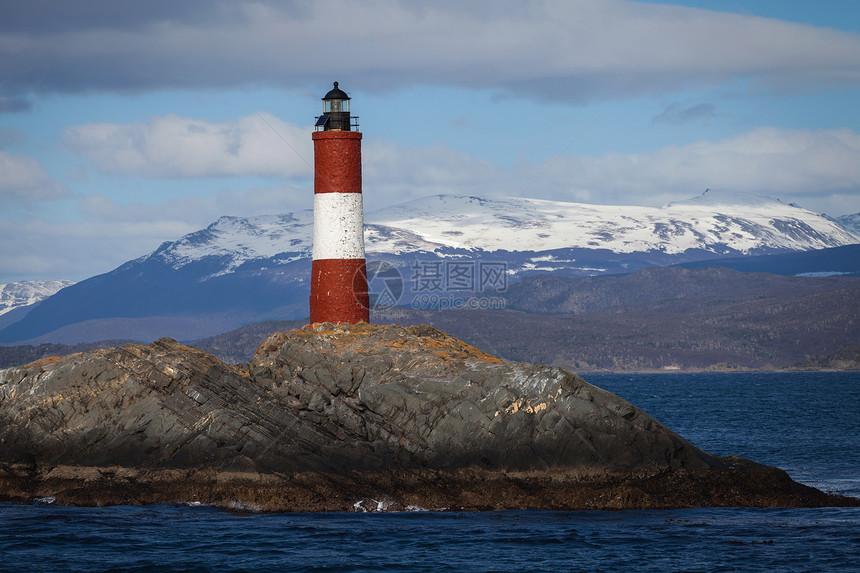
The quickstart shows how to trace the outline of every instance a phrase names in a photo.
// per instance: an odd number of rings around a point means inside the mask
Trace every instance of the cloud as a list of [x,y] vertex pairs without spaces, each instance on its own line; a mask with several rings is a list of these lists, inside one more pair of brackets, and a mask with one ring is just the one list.
[[329,82],[333,74],[356,90],[384,90],[413,85],[437,84],[497,90],[505,94],[580,103],[596,98],[624,98],[743,79],[773,89],[794,91],[860,80],[860,35],[752,16],[621,0],[583,0],[520,2],[464,0],[430,3],[380,2],[308,1],[204,2],[118,4],[104,1],[80,6],[58,1],[12,3],[0,29],[0,77],[6,91],[35,92],[119,91],[176,88],[216,88],[259,84],[292,88]]
[[280,120],[268,113],[242,117],[234,121],[219,123],[170,115],[132,124],[99,123],[68,127],[64,132],[64,141],[72,152],[89,158],[97,169],[104,173],[116,175],[131,175],[149,178],[169,178],[263,176],[308,179],[312,176],[313,151],[308,129]]
[[656,205],[688,197],[709,188],[769,194],[816,210],[837,209],[844,203],[844,196],[860,192],[860,134],[848,129],[820,130],[787,129],[765,127],[718,141],[700,141],[683,146],[671,146],[649,153],[620,154],[610,153],[600,156],[577,156],[559,161],[535,188],[559,198],[566,196],[570,199],[599,203]]
[[[367,137],[363,146],[363,170],[365,187],[375,191],[368,201],[390,202],[437,193],[536,193],[589,202],[627,204],[679,199],[708,187],[803,196],[860,191],[860,136],[850,129],[808,130],[765,127],[718,141],[703,140],[683,146],[669,146],[650,153],[609,153],[599,156],[569,156],[539,164],[521,161],[509,168],[436,144],[419,148]],[[64,134],[67,147],[86,157],[103,173],[154,178],[228,177],[275,177],[302,185],[311,184],[313,152],[307,129],[262,113],[219,123],[170,115],[131,124],[92,124],[68,127]],[[717,113],[710,103],[684,107],[672,103],[654,121],[689,121],[711,117]]]
[[11,96],[0,96],[0,114],[5,113],[24,113],[32,111],[34,105],[32,99],[27,97]]
[[0,126],[0,149],[16,146],[28,142],[28,136],[23,132],[17,129]]
[[151,0],[141,3],[118,3],[113,0],[89,0],[83,3],[71,3],[60,0],[30,0],[25,3],[13,1],[2,1],[4,18],[0,22],[0,31],[11,32],[24,30],[36,36],[43,36],[85,28],[96,29],[137,30],[162,22],[206,22],[211,16],[212,8],[224,3],[205,0],[185,0],[179,3],[172,0]]
[[364,201],[369,210],[433,194],[468,193],[498,193],[498,186],[507,171],[490,161],[456,151],[439,144],[417,147],[370,139],[362,147]]
[[[437,144],[418,148],[367,137],[363,146],[363,175],[368,205],[377,206],[438,193],[525,194],[583,202],[656,205],[690,196],[708,187],[767,193],[788,197],[818,198],[831,193],[851,194],[860,191],[860,135],[849,129],[807,130],[764,127],[718,141],[703,140],[682,146],[670,146],[648,153],[609,153],[599,156],[576,155],[535,163],[522,160],[510,168]],[[166,116],[132,124],[92,124],[67,128],[65,135],[68,147],[86,157],[103,173],[159,178],[210,177],[277,177],[298,188],[310,188],[313,156],[308,130],[269,116],[255,115],[217,124],[197,119]],[[662,114],[680,120],[711,115],[709,106],[670,106]],[[188,205],[179,208],[220,216],[216,208],[242,208],[242,201],[230,203],[227,191],[206,208]],[[301,204],[275,200],[271,205]],[[265,202],[258,207],[267,213]]]
[[821,212],[840,214],[857,209],[856,198],[860,190],[860,134],[848,129],[812,130],[765,127],[716,141],[701,140],[684,146],[668,146],[649,153],[608,153],[598,156],[572,155],[537,163],[522,160],[509,168],[437,145],[420,148],[378,142],[365,147],[365,203],[373,208],[435,193],[469,193],[500,196],[521,196],[599,204],[659,206],[668,202],[687,199],[708,188],[766,194]]
[[298,185],[285,183],[272,186],[253,187],[241,190],[223,189],[206,196],[188,195],[168,200],[157,204],[141,203],[121,204],[101,194],[91,195],[81,198],[78,208],[81,218],[89,224],[101,224],[105,222],[128,222],[138,224],[157,223],[169,221],[193,230],[205,227],[223,215],[240,216],[253,216],[263,214],[278,214],[313,208],[313,185]]
[[403,200],[434,193],[469,193],[523,196],[601,204],[658,206],[666,202],[689,198],[708,188],[770,194],[815,209],[817,205],[836,204],[836,197],[860,193],[860,134],[848,129],[813,130],[764,127],[716,141],[701,140],[684,146],[668,146],[649,153],[607,153],[599,156],[573,155],[537,163],[522,161],[508,168],[437,145],[421,148],[376,142],[365,149],[365,184],[366,202],[372,202],[371,194],[380,190],[384,201]]
[[71,195],[70,191],[52,179],[37,160],[25,155],[15,154],[0,150],[0,202],[17,206],[30,206],[37,202],[54,200],[64,198]]
[[127,221],[102,222],[98,225],[79,221],[57,221],[38,216],[29,216],[13,220],[0,219],[0,249],[3,253],[1,282],[11,282],[17,280],[60,279],[80,280],[112,270],[124,262],[138,257],[156,248],[160,242],[168,238],[172,239],[197,229],[168,219],[156,222],[134,223]]
[[[363,145],[365,206],[367,211],[434,193],[465,193],[494,196],[522,196],[603,204],[656,206],[698,195],[706,188],[763,193],[833,216],[856,211],[856,197],[860,190],[860,134],[848,129],[826,130],[796,130],[766,127],[717,141],[704,140],[682,146],[671,146],[649,153],[568,156],[539,163],[522,160],[510,168],[439,145],[409,146],[368,138]],[[1,281],[41,278],[81,279],[103,272],[154,250],[160,243],[204,227],[223,215],[247,216],[282,213],[312,208],[312,183],[296,179],[275,185],[218,189],[205,196],[183,196],[159,203],[119,203],[101,194],[77,198],[79,221],[52,221],[32,215],[10,220],[0,219],[0,252],[4,252]],[[245,153],[251,167],[235,164],[229,170],[236,173],[256,173],[259,159]],[[163,170],[181,174],[186,168],[157,166],[143,167],[132,161],[133,170]],[[0,151],[0,159],[10,157],[31,168],[34,163]],[[182,146],[166,139],[161,142],[180,154]],[[132,132],[148,134],[148,127],[131,124]],[[210,146],[216,159],[225,153],[217,146]],[[211,157],[197,165],[216,165]],[[183,120],[180,125],[197,125],[196,120]],[[35,175],[45,176],[36,163]],[[104,159],[113,166],[119,159]]]
[[716,106],[710,103],[703,103],[685,107],[677,102],[673,102],[666,107],[662,112],[653,118],[653,122],[675,124],[679,125],[696,122],[702,122],[706,123],[711,119],[715,118],[719,115]]
[[[277,177],[286,181],[282,187],[292,184],[312,191],[313,151],[309,128],[282,121],[268,114],[259,114],[218,123],[172,115],[153,118],[149,121],[126,124],[107,123],[72,126],[63,131],[65,144],[70,151],[88,159],[99,172],[110,175],[155,178]],[[438,144],[422,147],[405,146],[367,137],[362,145],[364,187],[374,189],[370,203],[389,203],[436,193],[467,192],[494,184],[501,169],[490,161],[478,159]],[[216,217],[255,205],[263,212],[271,212],[272,207],[301,204],[272,197],[265,204],[247,203],[248,198],[268,194],[257,188],[257,194],[248,194],[240,201],[230,201],[230,191],[212,194],[204,207],[201,196],[187,199],[190,203],[164,205],[157,208],[210,214]],[[91,196],[83,201],[81,205],[95,207],[101,200]],[[144,204],[135,210],[148,210]],[[217,212],[210,208],[216,206],[222,211]],[[307,208],[312,201],[309,194]]]
[[0,219],[0,251],[3,255],[0,267],[0,283],[22,280],[64,278],[79,280],[109,271],[128,261],[150,253],[165,241],[172,241],[205,227],[224,215],[246,216],[292,212],[311,208],[313,204],[313,187],[282,184],[269,187],[255,187],[243,190],[222,189],[207,196],[186,196],[156,204],[138,203],[122,204],[102,195],[91,195],[78,198],[78,220],[52,220],[32,213],[13,219]]

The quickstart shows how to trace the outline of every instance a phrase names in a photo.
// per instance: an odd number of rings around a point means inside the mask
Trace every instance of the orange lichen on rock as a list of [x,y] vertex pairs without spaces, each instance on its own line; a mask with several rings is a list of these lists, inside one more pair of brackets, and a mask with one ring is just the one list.
[[471,359],[497,363],[503,363],[504,361],[453,337],[429,325],[419,325],[404,327],[397,325],[373,325],[365,323],[348,324],[317,323],[285,333],[276,333],[261,344],[257,352],[268,353],[278,347],[290,338],[296,338],[308,342],[325,344],[329,348],[360,354],[396,350],[419,354],[429,352],[436,357],[447,360],[462,360]]
[[31,367],[39,367],[51,365],[66,357],[58,356],[50,356],[48,357],[44,357],[23,366],[24,368]]

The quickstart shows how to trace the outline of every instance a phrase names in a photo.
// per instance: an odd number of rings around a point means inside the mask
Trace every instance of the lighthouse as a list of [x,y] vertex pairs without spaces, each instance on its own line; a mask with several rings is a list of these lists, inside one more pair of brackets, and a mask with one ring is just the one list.
[[369,322],[369,302],[364,243],[361,161],[361,134],[358,130],[358,118],[350,115],[349,96],[334,83],[334,87],[323,98],[323,114],[318,117],[312,137],[314,144],[314,217],[310,306],[310,322],[354,323]]

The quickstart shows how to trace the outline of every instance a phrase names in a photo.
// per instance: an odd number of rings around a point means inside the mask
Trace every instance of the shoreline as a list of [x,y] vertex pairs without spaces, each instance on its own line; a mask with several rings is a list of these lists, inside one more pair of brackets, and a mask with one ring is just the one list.
[[30,504],[49,499],[52,505],[95,507],[122,505],[193,504],[255,512],[406,511],[410,508],[445,511],[555,510],[562,511],[605,510],[644,510],[715,507],[860,507],[860,498],[825,493],[792,480],[785,471],[739,458],[726,458],[730,468],[700,470],[659,468],[626,472],[594,470],[554,470],[509,472],[468,468],[449,470],[397,470],[331,473],[306,472],[289,475],[249,472],[228,472],[202,468],[189,469],[61,466],[38,469],[22,466],[0,466],[0,502]]
[[132,345],[32,363],[24,368],[0,370],[0,501],[31,503],[40,499],[71,506],[139,505],[195,502],[211,506],[251,508],[255,511],[361,511],[376,507],[395,512],[412,507],[466,510],[620,510],[695,507],[860,507],[860,499],[828,494],[792,480],[786,472],[737,457],[720,457],[701,450],[634,405],[560,367],[503,361],[429,326],[322,325],[274,334],[260,343],[253,362],[236,368],[207,353],[166,338],[147,346]]
[[722,369],[694,368],[635,370],[575,370],[563,365],[557,365],[576,372],[576,374],[584,376],[596,374],[696,374],[770,374],[793,373],[851,373],[860,372],[860,368],[841,369],[825,368],[796,368],[768,369],[740,368]]

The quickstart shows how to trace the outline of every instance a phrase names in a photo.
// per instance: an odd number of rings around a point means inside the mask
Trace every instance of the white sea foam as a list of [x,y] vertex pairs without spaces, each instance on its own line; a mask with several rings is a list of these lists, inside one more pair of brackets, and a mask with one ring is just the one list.
[[372,512],[387,512],[395,503],[394,501],[385,499],[381,500],[378,500],[370,498],[364,498],[357,501],[353,504],[354,511],[363,513]]
[[206,507],[207,505],[201,502],[197,501],[191,501],[189,502],[180,502],[179,505],[183,505],[189,507],[195,508],[202,507]]
[[256,513],[262,511],[262,507],[256,504],[231,500],[225,507],[230,510],[242,512],[249,512]]

